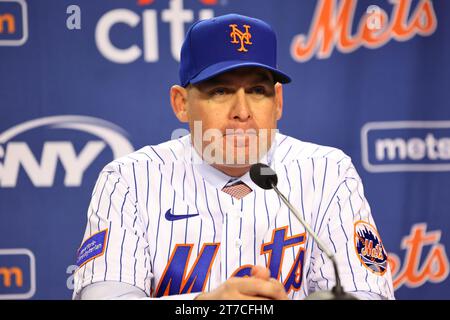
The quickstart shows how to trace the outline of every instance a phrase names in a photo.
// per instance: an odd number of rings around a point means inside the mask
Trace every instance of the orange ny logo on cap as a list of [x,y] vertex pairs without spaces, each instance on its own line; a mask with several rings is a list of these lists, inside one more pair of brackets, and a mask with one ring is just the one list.
[[[238,29],[236,24],[230,24],[231,29],[230,36],[232,39],[231,43],[235,44],[240,43],[240,47],[239,47],[238,51],[242,52],[246,52],[249,50],[244,47],[244,44],[249,44],[250,46],[253,42],[250,42],[251,36],[250,32],[248,31],[250,27],[249,25],[243,25],[245,32],[242,32],[242,31]],[[237,40],[239,37],[239,41]]]

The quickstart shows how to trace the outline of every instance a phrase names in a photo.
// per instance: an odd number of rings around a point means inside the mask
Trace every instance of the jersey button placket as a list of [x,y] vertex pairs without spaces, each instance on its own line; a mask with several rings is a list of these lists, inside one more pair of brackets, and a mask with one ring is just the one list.
[[228,232],[227,247],[228,277],[230,277],[233,273],[235,271],[239,268],[239,249],[242,244],[242,242],[239,236],[240,225],[241,215],[238,211],[231,207],[227,214],[228,216],[228,228],[227,226]]

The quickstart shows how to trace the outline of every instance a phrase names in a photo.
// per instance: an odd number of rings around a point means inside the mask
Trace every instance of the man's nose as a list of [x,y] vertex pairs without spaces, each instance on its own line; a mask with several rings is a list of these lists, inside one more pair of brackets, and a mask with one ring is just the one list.
[[232,119],[240,121],[246,121],[250,119],[251,117],[251,112],[250,108],[245,91],[242,87],[235,93],[235,98],[233,102],[232,115]]

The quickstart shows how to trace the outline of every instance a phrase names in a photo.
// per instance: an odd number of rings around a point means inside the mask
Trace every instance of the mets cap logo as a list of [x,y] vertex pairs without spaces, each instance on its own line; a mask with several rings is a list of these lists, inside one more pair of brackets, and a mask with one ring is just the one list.
[[231,29],[230,36],[232,39],[231,43],[236,44],[240,43],[240,47],[238,49],[239,52],[246,52],[249,50],[244,47],[244,43],[246,45],[250,45],[253,43],[250,40],[252,36],[250,32],[249,33],[250,26],[245,24],[243,26],[246,32],[242,32],[239,28],[238,30],[237,24],[230,24],[229,26]]
[[387,269],[387,255],[379,235],[375,227],[364,221],[356,221],[354,228],[354,242],[357,255],[363,265],[372,272],[379,275],[383,275]]

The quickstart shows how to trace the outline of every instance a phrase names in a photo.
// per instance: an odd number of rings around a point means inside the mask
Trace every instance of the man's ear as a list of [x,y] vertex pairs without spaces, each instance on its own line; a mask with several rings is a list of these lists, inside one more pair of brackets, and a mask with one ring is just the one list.
[[282,116],[283,106],[283,93],[282,84],[280,83],[276,83],[275,86],[275,94],[276,112],[276,119],[279,120],[280,120]]
[[175,85],[171,87],[170,92],[170,96],[171,104],[173,111],[180,122],[186,123],[188,122],[187,111],[186,106],[187,108],[187,91],[185,88],[178,85]]

